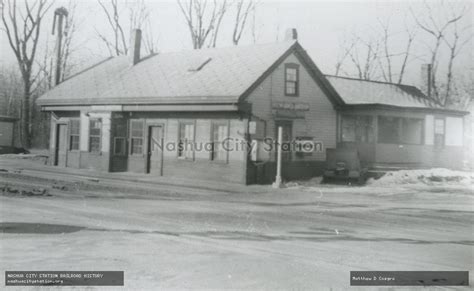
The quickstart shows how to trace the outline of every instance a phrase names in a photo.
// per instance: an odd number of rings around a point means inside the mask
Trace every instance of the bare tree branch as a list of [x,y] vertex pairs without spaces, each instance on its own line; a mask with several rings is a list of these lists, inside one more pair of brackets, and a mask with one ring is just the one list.
[[255,7],[255,2],[252,0],[248,0],[245,6],[245,0],[239,0],[237,3],[237,7],[235,20],[234,24],[233,35],[232,39],[234,45],[238,45],[239,42],[246,25],[246,22],[249,14]]
[[[209,40],[208,47],[215,47],[221,22],[230,4],[226,0],[220,1],[214,0],[211,2],[207,0],[178,0],[177,3],[183,16],[184,16],[190,35],[194,50],[195,49],[201,49]],[[211,37],[208,39],[211,34]]]
[[[431,73],[433,98],[435,102],[442,106],[446,106],[450,101],[451,86],[453,78],[453,64],[458,52],[460,35],[458,29],[458,24],[461,19],[465,17],[467,10],[466,6],[461,7],[461,9],[456,9],[454,6],[446,7],[444,2],[440,3],[446,16],[440,21],[438,16],[438,21],[432,6],[426,1],[424,1],[424,7],[428,12],[425,17],[421,17],[415,14],[411,8],[410,10],[413,18],[419,27],[434,40],[430,48],[430,63],[432,67],[432,75]],[[441,93],[438,82],[437,73],[439,61],[439,55],[441,46],[444,42],[448,46],[450,53],[447,69],[444,94]],[[452,35],[452,39],[448,41],[449,35]]]
[[23,101],[21,119],[22,117],[22,128],[21,132],[23,139],[22,141],[25,147],[31,146],[31,110],[30,99],[32,92],[32,85],[35,79],[33,72],[33,65],[35,60],[38,42],[41,30],[41,24],[45,14],[53,4],[52,0],[49,4],[46,0],[26,1],[23,3],[22,7],[17,7],[17,0],[1,0],[0,5],[2,21],[8,40],[10,46],[16,58],[21,73],[23,84]]

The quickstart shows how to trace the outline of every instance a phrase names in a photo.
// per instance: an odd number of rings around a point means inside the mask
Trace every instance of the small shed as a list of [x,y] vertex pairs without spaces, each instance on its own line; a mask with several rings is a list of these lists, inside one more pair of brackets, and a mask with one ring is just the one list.
[[17,119],[13,117],[5,116],[0,115],[0,147],[12,147],[14,144],[14,126]]

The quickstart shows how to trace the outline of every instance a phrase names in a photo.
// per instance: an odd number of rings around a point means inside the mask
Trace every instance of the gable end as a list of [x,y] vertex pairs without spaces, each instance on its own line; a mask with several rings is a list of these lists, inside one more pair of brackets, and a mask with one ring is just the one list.
[[243,102],[270,74],[290,55],[294,53],[298,60],[308,72],[312,78],[318,85],[322,90],[328,98],[335,108],[345,105],[345,103],[332,86],[326,79],[322,73],[317,67],[298,42],[296,42],[280,57],[257,79],[239,98],[239,103]]

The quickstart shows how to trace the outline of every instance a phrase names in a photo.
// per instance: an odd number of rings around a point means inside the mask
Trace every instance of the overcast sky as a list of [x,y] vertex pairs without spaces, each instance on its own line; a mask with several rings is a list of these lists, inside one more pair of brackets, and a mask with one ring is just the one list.
[[[255,27],[258,43],[269,43],[283,40],[286,28],[297,28],[300,42],[323,72],[329,74],[333,74],[335,64],[341,51],[341,43],[349,39],[354,32],[367,38],[375,38],[379,30],[378,22],[390,20],[390,26],[393,36],[390,40],[390,46],[394,53],[402,52],[405,45],[404,31],[406,27],[411,28],[416,26],[410,12],[410,7],[416,15],[426,15],[422,1],[270,1],[260,0],[256,10]],[[100,7],[95,0],[77,1],[76,17],[79,25],[74,42],[76,62],[80,62],[80,67],[88,66],[108,56],[108,52],[98,38],[96,30],[106,34],[110,32]],[[150,0],[146,2],[150,12],[150,26],[157,41],[158,51],[174,51],[192,48],[189,33],[183,17],[175,1],[164,1]],[[418,85],[420,73],[420,65],[428,60],[427,45],[431,40],[425,32],[418,31],[413,53],[404,83]],[[230,10],[223,23],[218,41],[218,47],[231,46],[232,34],[233,10]],[[457,71],[468,74],[473,62],[471,41],[459,56],[456,62]],[[51,21],[54,8],[68,5],[67,1],[57,0],[44,23],[40,55],[47,42],[55,39],[51,34]],[[1,50],[0,61],[2,66],[14,65],[14,59],[4,32],[1,32]],[[470,32],[472,34],[473,11],[470,2],[456,2],[456,5],[466,5],[469,9],[468,15],[462,21],[462,28],[471,25]],[[247,27],[240,44],[245,45],[252,44],[251,30],[253,19],[249,19]],[[348,61],[346,70],[349,75],[355,72]],[[128,13],[125,4],[130,4],[134,1],[123,1],[124,15]],[[447,50],[442,50],[442,61],[447,61]],[[443,17],[441,9],[437,9],[438,17]]]

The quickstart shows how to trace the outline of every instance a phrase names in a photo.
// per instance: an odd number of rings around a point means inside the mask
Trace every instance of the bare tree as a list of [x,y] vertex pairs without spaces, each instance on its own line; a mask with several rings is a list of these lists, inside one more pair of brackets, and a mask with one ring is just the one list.
[[367,40],[360,37],[354,34],[353,44],[352,49],[348,50],[347,54],[353,66],[356,70],[358,78],[366,80],[372,80],[378,78],[374,75],[377,73],[378,65],[378,60],[380,53],[380,40],[373,38]]
[[454,81],[453,67],[455,58],[456,58],[464,46],[469,43],[472,37],[472,33],[463,39],[463,32],[469,28],[467,27],[461,30],[457,27],[460,26],[455,21],[452,35],[444,35],[443,40],[448,48],[449,50],[449,58],[446,79],[446,87],[443,99],[445,105],[454,101],[451,97],[452,90],[452,86]]
[[[254,44],[257,43],[257,35],[256,18],[257,8],[257,4],[256,2],[252,11],[252,18],[251,29],[252,39]],[[262,25],[263,27],[263,24]]]
[[111,41],[104,34],[97,32],[100,39],[104,42],[108,49],[110,54],[118,56],[120,55],[127,54],[128,48],[127,42],[122,24],[121,18],[120,17],[118,0],[110,0],[109,5],[107,5],[101,0],[97,0],[102,9],[113,32],[113,37]]
[[157,52],[157,41],[155,36],[153,32],[149,17],[143,22],[145,22],[144,27],[144,35],[143,40],[145,51],[149,54],[153,54]]
[[461,75],[459,74],[453,77],[451,93],[450,104],[446,104],[449,106],[468,111],[471,105],[471,109],[474,103],[474,69],[472,66],[467,73]]
[[25,1],[19,7],[16,0],[0,0],[3,25],[11,48],[16,58],[21,73],[23,84],[22,109],[21,120],[22,128],[21,133],[22,137],[22,142],[25,147],[30,147],[31,143],[31,122],[30,115],[31,111],[30,100],[33,85],[37,79],[38,75],[33,75],[33,67],[36,55],[41,29],[41,24],[44,16],[51,6],[53,2],[48,3],[46,0]]
[[19,116],[20,112],[18,112],[20,103],[17,97],[21,95],[22,82],[21,77],[18,73],[18,71],[10,67],[3,67],[3,65],[0,69],[0,114],[8,116]]
[[238,45],[239,42],[243,32],[246,26],[247,19],[252,10],[255,9],[255,2],[252,0],[244,1],[246,0],[239,0],[236,5],[236,13],[233,32],[232,38],[233,42],[234,45]]
[[404,26],[406,26],[405,30],[407,38],[406,43],[405,50],[403,53],[403,57],[400,69],[398,81],[397,83],[400,84],[403,82],[403,78],[405,74],[406,66],[407,68],[409,58],[411,54],[411,49],[417,33],[415,29],[411,29],[406,25]]
[[108,23],[112,31],[112,37],[108,37],[105,33],[95,30],[99,38],[106,46],[111,56],[125,55],[128,53],[129,41],[129,34],[132,29],[145,29],[144,33],[144,40],[145,48],[148,53],[154,53],[156,50],[156,44],[151,27],[149,24],[150,11],[143,0],[128,4],[128,20],[123,13],[123,8],[120,4],[120,0],[111,0],[107,1],[101,0],[97,1],[105,15]]
[[[379,60],[381,65],[381,71],[384,79],[388,82],[392,82],[392,55],[390,51],[390,40],[391,34],[389,25],[390,21],[389,18],[386,22],[382,22],[379,18],[379,23],[382,30],[383,55],[383,61],[381,57]],[[385,60],[385,66],[381,63]]]
[[[6,67],[2,66],[0,69],[0,114],[8,116],[13,116],[17,117],[21,116],[21,102],[22,100],[17,97],[22,95],[22,79],[20,75],[18,70],[14,66],[10,66]],[[14,125],[14,130],[17,132],[21,132],[21,124],[17,122]],[[15,139],[13,144],[18,145],[20,142],[21,135],[20,137],[18,134],[14,136]]]
[[380,29],[380,37],[383,49],[378,60],[380,67],[380,71],[384,80],[387,82],[394,82],[396,78],[398,85],[402,83],[408,61],[411,54],[412,45],[416,35],[416,30],[408,27],[405,22],[405,31],[401,32],[403,34],[406,44],[403,51],[393,51],[393,47],[392,42],[395,35],[401,33],[392,31],[390,24],[390,18],[383,20],[379,19],[378,21]]
[[[466,6],[458,8],[440,1],[444,13],[444,17],[437,17],[432,6],[425,1],[423,6],[427,12],[425,17],[418,16],[411,8],[411,13],[418,26],[428,35],[432,38],[433,42],[428,48],[430,51],[430,63],[432,67],[432,98],[440,105],[445,106],[450,102],[451,86],[453,79],[453,64],[456,57],[461,49],[473,35],[468,35],[466,40],[462,40],[461,31],[458,27],[459,21],[468,15]],[[440,52],[443,42],[447,45],[450,52],[444,89],[444,94],[440,91],[439,79],[437,74],[440,57]]]
[[215,47],[222,20],[230,4],[225,0],[219,1],[215,0],[211,1],[205,0],[178,0],[177,3],[184,17],[189,30],[194,50],[195,49],[201,49],[209,40],[208,47]]
[[217,42],[217,38],[219,34],[219,30],[221,25],[221,23],[228,8],[227,1],[228,0],[224,0],[224,2],[223,2],[219,12],[218,11],[218,15],[215,27],[212,29],[212,33],[211,40],[208,46],[209,47],[216,47]]
[[336,61],[335,68],[335,76],[339,76],[342,72],[344,63],[345,63],[350,53],[353,49],[356,44],[356,42],[353,38],[349,43],[347,38],[344,38],[344,40],[341,46],[341,51],[338,56]]

